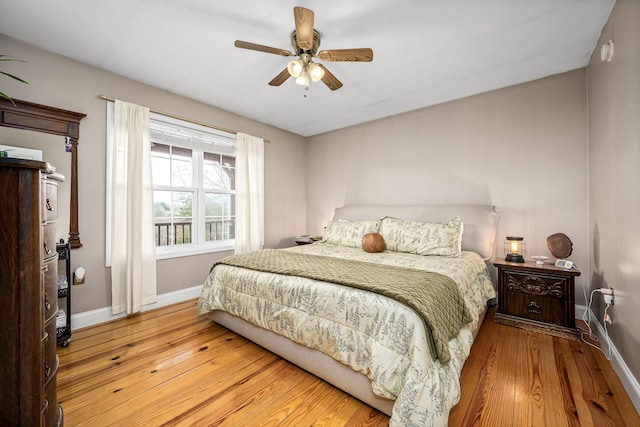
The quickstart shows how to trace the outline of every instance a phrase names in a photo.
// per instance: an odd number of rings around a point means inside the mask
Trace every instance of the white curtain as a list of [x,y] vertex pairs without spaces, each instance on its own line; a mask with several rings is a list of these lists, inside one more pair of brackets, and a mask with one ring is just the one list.
[[141,311],[141,305],[157,302],[157,290],[153,209],[153,191],[151,175],[151,168],[149,126],[149,108],[117,100],[116,99],[113,130],[112,165],[111,247],[112,314],[124,313],[131,314]]
[[236,254],[262,249],[264,241],[264,143],[263,139],[244,134],[238,132],[236,146],[236,219],[235,250]]

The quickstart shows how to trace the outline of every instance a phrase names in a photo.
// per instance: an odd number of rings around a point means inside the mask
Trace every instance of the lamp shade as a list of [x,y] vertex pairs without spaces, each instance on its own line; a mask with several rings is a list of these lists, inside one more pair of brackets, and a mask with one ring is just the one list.
[[289,61],[287,68],[288,71],[291,76],[296,78],[300,76],[304,69],[304,65],[302,61],[300,60],[295,60],[290,62]]
[[320,65],[313,63],[309,63],[308,70],[309,68],[309,72],[312,82],[316,82],[322,79],[324,75],[324,71]]
[[304,68],[297,78],[296,76],[295,84],[299,85],[308,86],[309,84],[309,74],[308,69]]
[[523,255],[524,255],[526,246],[523,237],[507,236],[504,243],[505,261],[510,262],[521,263],[525,263]]

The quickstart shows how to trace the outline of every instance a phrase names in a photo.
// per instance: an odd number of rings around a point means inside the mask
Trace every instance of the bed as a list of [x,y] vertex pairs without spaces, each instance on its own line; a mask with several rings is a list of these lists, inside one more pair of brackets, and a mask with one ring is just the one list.
[[[494,255],[498,211],[493,205],[475,205],[351,206],[337,208],[321,242],[277,250],[271,249],[226,258],[215,264],[204,284],[198,307],[200,313],[312,373],[390,416],[390,426],[446,425],[450,411],[460,397],[459,376],[489,302],[496,298],[491,262]],[[385,240],[385,251],[369,252],[362,249],[362,236],[369,233],[379,233]],[[388,282],[392,276],[406,282],[389,290],[378,288],[379,282]],[[421,292],[423,277],[430,294],[436,295],[435,302],[410,292]],[[450,303],[441,294],[454,295]]]

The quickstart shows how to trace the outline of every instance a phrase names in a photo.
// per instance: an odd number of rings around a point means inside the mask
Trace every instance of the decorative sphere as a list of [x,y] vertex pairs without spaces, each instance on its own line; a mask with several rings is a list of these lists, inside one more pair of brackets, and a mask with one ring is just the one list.
[[363,250],[367,252],[374,253],[381,252],[384,250],[385,246],[384,238],[378,233],[368,233],[363,236],[362,243]]

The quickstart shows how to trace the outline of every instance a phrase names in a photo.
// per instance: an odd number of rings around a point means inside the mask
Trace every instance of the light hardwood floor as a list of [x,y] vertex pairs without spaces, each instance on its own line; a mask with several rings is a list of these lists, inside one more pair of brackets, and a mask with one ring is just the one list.
[[[66,348],[59,348],[58,398],[64,410],[66,426],[266,426],[271,425],[294,426],[387,426],[388,417],[256,345],[196,314],[195,300],[185,302],[105,324],[74,331],[71,344]],[[461,378],[463,390],[460,402],[451,413],[449,426],[485,425],[490,426],[557,426],[568,425],[599,426],[640,426],[640,418],[603,355],[583,344],[495,324],[490,312],[482,327]]]

